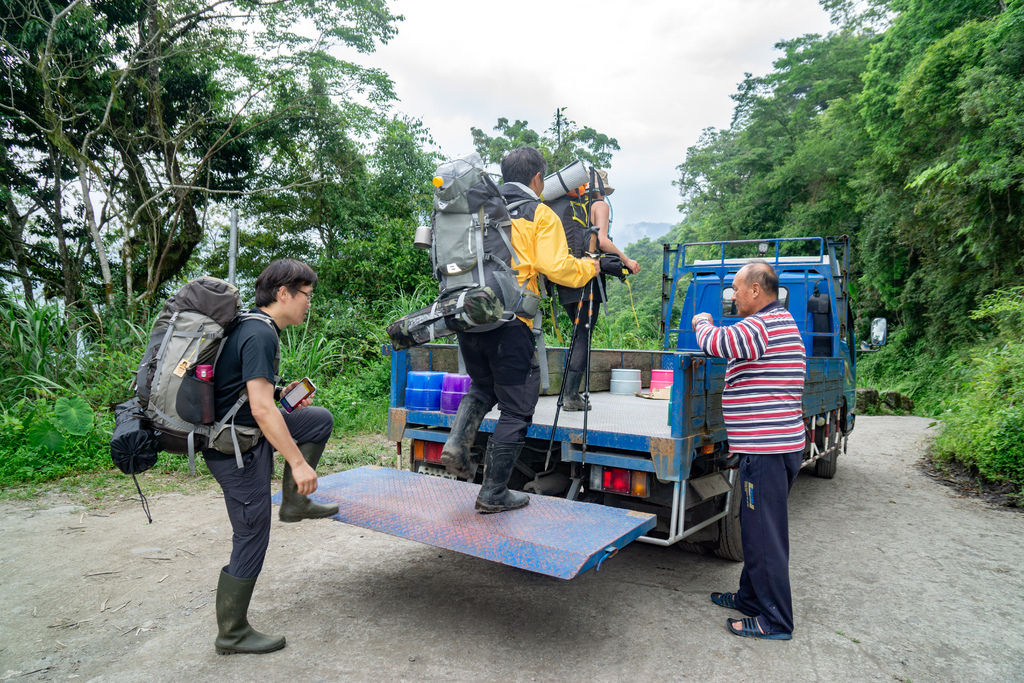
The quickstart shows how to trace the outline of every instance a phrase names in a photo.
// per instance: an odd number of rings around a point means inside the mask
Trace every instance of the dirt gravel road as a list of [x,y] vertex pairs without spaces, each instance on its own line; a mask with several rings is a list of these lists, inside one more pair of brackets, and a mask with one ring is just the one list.
[[150,502],[155,523],[149,527],[136,503],[92,511],[56,503],[0,505],[0,680],[52,681],[455,680],[589,681],[650,680],[732,681],[1024,681],[1024,515],[964,497],[926,477],[918,465],[929,437],[928,419],[908,417],[862,417],[833,481],[801,473],[790,500],[793,585],[797,631],[790,642],[749,641],[727,633],[724,622],[732,613],[710,603],[709,592],[735,590],[740,565],[635,542],[596,571],[565,582],[326,520],[287,525],[274,522],[269,554],[249,615],[256,626],[288,638],[286,650],[263,656],[215,655],[214,587],[229,550],[230,528],[218,492],[158,496]]

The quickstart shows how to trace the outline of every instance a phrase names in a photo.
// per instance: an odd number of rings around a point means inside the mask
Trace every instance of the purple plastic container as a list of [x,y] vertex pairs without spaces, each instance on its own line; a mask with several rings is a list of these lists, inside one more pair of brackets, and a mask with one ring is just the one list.
[[442,413],[451,414],[456,413],[462,398],[468,391],[470,385],[471,379],[468,375],[464,375],[452,373],[446,373],[442,381],[442,386],[440,402],[440,409]]

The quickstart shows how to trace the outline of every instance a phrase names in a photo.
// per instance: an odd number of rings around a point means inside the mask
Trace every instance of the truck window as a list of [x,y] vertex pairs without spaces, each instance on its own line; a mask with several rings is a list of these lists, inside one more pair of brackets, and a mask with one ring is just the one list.
[[[739,317],[734,299],[734,289],[730,286],[723,289],[722,298],[722,316],[735,318]],[[779,299],[783,306],[788,310],[788,304],[789,292],[787,287],[779,286]]]

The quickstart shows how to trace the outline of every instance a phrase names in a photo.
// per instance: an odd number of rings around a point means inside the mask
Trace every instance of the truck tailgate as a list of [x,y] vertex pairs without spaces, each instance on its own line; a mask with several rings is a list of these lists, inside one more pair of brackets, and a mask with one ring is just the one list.
[[[339,508],[338,520],[358,526],[562,579],[570,579],[601,563],[605,559],[655,526],[655,515],[545,496],[531,495],[529,505],[519,510],[484,516],[473,509],[479,485],[387,468],[367,466],[319,478],[318,491],[310,497],[320,503],[337,503]],[[278,492],[272,499],[276,505],[281,499]]]

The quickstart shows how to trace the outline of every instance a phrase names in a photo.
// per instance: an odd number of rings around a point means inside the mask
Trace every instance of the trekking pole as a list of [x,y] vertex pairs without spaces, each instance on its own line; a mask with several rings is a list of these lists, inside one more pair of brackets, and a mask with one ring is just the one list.
[[564,394],[566,389],[565,378],[568,371],[574,349],[578,341],[578,336],[577,332],[580,324],[580,313],[582,310],[585,291],[585,287],[580,289],[580,298],[577,304],[573,330],[567,350],[566,357],[563,367],[562,383],[561,385],[554,418],[551,429],[551,434],[546,454],[544,471],[537,474],[536,477],[552,473],[549,470],[555,432],[560,414],[564,401]]
[[588,314],[586,326],[586,341],[584,373],[584,387],[583,402],[584,406],[583,429],[581,448],[581,469],[585,463],[588,429],[588,417],[590,410],[589,398],[590,394],[590,369],[593,327],[594,300],[593,287],[595,280],[599,281],[599,276],[595,274],[595,278],[588,283]]

